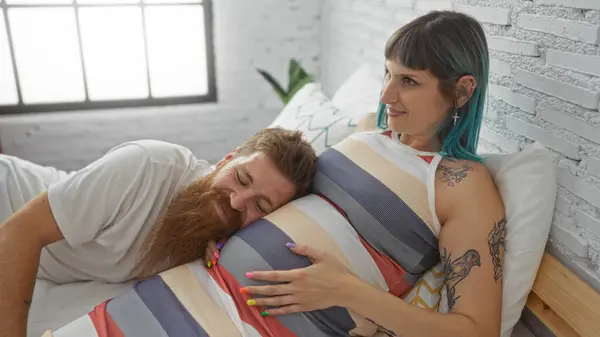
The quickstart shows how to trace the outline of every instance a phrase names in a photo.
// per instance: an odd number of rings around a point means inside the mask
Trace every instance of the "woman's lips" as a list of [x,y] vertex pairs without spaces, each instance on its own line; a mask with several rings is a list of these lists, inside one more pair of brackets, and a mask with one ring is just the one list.
[[406,114],[406,112],[395,110],[391,108],[388,107],[387,110],[387,116],[390,117],[398,117]]

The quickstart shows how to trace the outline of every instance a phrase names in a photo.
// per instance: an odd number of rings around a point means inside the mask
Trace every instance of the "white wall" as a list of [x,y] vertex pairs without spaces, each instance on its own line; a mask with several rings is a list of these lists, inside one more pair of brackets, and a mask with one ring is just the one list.
[[197,155],[214,162],[256,131],[269,124],[283,105],[255,70],[256,66],[266,69],[287,84],[287,62],[290,57],[297,57],[310,72],[319,75],[320,6],[318,0],[213,0],[216,70],[219,101],[217,104],[210,104],[88,112],[48,113],[24,116],[0,116],[0,140],[3,152],[25,158],[44,165],[51,165],[64,169],[77,169],[102,155],[110,148],[124,141],[146,138],[159,139],[182,144],[192,149]]
[[599,112],[600,86],[600,0],[460,0],[330,0],[323,6],[322,65],[323,86],[330,94],[361,62],[368,62],[376,67],[376,71],[383,70],[383,46],[388,35],[405,22],[428,10],[453,8],[468,12],[484,23],[491,55],[491,81],[489,106],[482,135],[482,148],[494,151],[514,152],[533,141],[540,141],[554,151],[559,172],[559,193],[549,248],[594,287],[600,290],[600,118]]

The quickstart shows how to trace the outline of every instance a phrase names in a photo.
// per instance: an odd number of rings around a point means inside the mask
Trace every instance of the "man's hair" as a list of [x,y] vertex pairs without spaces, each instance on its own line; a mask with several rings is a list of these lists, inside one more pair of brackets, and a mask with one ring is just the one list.
[[281,128],[267,128],[258,132],[242,144],[236,151],[235,156],[249,155],[258,152],[265,154],[278,168],[296,187],[296,193],[294,199],[308,194],[314,176],[316,171],[317,159],[316,153],[312,146],[303,138],[303,133],[299,131],[286,130]]

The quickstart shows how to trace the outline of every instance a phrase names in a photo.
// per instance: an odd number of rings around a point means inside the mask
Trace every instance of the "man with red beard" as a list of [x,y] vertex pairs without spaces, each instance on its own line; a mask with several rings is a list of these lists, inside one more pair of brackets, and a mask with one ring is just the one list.
[[[206,161],[197,159],[188,148],[166,142],[146,140],[121,144],[96,161],[81,170],[63,175],[46,185],[58,173],[13,157],[0,156],[0,168],[8,172],[0,176],[0,187],[9,200],[0,205],[0,336],[25,336],[26,321],[36,277],[60,284],[79,281],[93,280],[118,283],[137,278],[143,278],[167,269],[203,257],[208,242],[225,238],[241,227],[250,223],[273,211],[289,201],[308,192],[316,167],[316,154],[299,132],[274,128],[263,130],[248,140],[213,170]],[[7,214],[6,207],[12,204],[14,214]]]

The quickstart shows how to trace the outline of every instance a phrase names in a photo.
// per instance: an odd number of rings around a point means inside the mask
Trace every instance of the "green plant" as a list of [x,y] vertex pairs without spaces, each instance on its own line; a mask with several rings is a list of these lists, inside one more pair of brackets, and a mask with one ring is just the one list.
[[276,94],[277,94],[284,104],[287,104],[298,90],[308,83],[313,82],[313,77],[304,70],[297,60],[293,59],[289,60],[288,74],[289,76],[288,81],[287,90],[270,74],[264,70],[258,68],[257,70],[272,87]]

